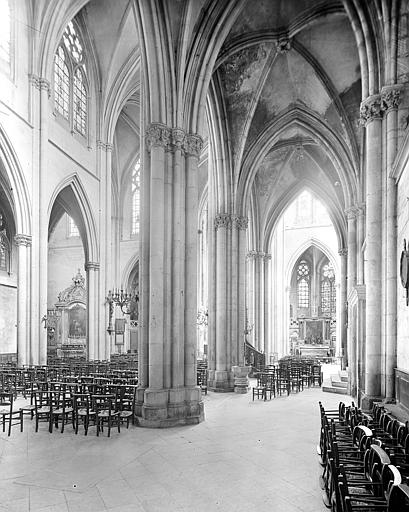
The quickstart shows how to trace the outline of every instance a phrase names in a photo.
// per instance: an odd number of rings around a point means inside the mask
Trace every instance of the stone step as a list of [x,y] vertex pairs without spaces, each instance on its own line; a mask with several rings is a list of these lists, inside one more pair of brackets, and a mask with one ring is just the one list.
[[346,382],[348,382],[348,372],[343,370],[339,373],[341,381]]
[[[347,393],[347,388],[343,386],[335,385],[334,386],[334,382],[330,379],[325,379],[322,386],[322,391],[324,392],[340,394],[346,395]],[[340,384],[345,384],[338,381],[339,382],[336,384],[342,383]]]
[[341,380],[339,375],[331,375],[330,379],[332,383],[333,386],[338,387],[347,388],[347,382]]

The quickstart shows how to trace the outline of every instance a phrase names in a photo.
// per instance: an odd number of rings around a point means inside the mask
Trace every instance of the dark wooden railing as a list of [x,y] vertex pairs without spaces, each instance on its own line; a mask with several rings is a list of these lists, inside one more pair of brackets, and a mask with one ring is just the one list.
[[259,351],[252,345],[247,341],[245,341],[245,358],[244,356],[246,366],[251,366],[252,368],[251,375],[254,371],[258,371],[264,368],[266,364],[265,354]]

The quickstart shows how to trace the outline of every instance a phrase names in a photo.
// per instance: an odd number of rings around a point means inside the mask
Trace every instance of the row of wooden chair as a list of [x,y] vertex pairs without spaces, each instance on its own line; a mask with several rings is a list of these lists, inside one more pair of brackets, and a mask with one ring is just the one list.
[[[409,488],[406,483],[407,480],[400,465],[396,465],[388,450],[388,446],[396,449],[398,437],[390,434],[388,421],[383,418],[379,423],[380,416],[366,416],[355,405],[347,406],[341,402],[336,410],[325,410],[320,402],[321,425],[320,442],[318,446],[319,460],[324,469],[320,480],[324,493],[324,503],[334,512],[375,511],[396,512],[409,512]],[[404,438],[408,437],[407,425],[401,423],[394,431]]]
[[78,433],[79,424],[83,423],[85,436],[87,435],[90,424],[96,425],[97,435],[102,431],[105,423],[108,427],[108,437],[112,426],[116,424],[120,432],[120,424],[125,422],[128,429],[130,421],[134,422],[136,390],[137,385],[103,385],[92,383],[85,384],[60,382],[40,382],[37,387],[33,387],[30,394],[30,403],[18,409],[14,409],[14,394],[10,392],[0,392],[0,412],[4,432],[8,424],[8,435],[10,436],[12,426],[20,425],[20,430],[23,431],[23,415],[30,415],[31,419],[35,419],[35,431],[38,432],[40,422],[44,421],[48,423],[48,428],[50,433],[61,425],[60,429],[63,434],[65,426],[70,420],[76,433]]
[[284,364],[280,364],[277,366],[266,367],[263,371],[256,373],[257,384],[252,389],[252,394],[253,402],[255,397],[266,400],[284,394],[289,396],[291,392],[301,392],[305,387],[309,387],[313,385],[321,385],[321,369],[320,365]]

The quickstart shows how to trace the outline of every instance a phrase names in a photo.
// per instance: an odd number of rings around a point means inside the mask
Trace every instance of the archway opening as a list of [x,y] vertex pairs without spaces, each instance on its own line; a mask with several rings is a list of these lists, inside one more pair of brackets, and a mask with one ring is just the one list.
[[336,306],[339,302],[339,291],[340,269],[337,234],[330,217],[323,203],[310,190],[303,190],[284,211],[277,222],[271,240],[271,278],[268,291],[269,297],[271,325],[266,350],[269,359],[291,354],[304,355],[332,356],[339,352],[338,344],[339,336],[338,332],[340,308]]
[[88,304],[85,268],[87,249],[84,243],[85,231],[84,225],[78,204],[71,188],[66,186],[58,195],[52,209],[49,223],[48,248],[47,315],[43,318],[44,326],[47,330],[47,360],[80,358],[85,360],[88,356],[88,347],[87,318]]

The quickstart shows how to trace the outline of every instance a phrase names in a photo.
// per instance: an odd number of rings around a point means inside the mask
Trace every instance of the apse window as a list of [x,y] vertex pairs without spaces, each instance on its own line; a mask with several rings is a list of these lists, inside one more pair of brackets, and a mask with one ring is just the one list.
[[63,34],[63,36],[54,58],[54,110],[70,123],[71,130],[75,133],[85,136],[87,132],[88,106],[88,85],[86,61],[84,53],[84,46],[81,39],[78,27],[71,20],[68,24]]
[[321,276],[321,307],[322,313],[327,315],[331,315],[335,314],[336,304],[335,274],[333,266],[329,262],[323,266]]
[[132,196],[132,204],[131,235],[138,235],[140,227],[140,160],[139,157],[133,169],[132,174],[131,188]]
[[67,228],[68,236],[69,238],[74,237],[79,237],[80,235],[78,228],[73,219],[69,216],[67,216],[68,218],[68,230]]
[[304,260],[299,263],[297,271],[297,288],[298,308],[309,308],[309,301],[310,297],[309,290],[309,273],[310,275],[309,267],[306,261]]

